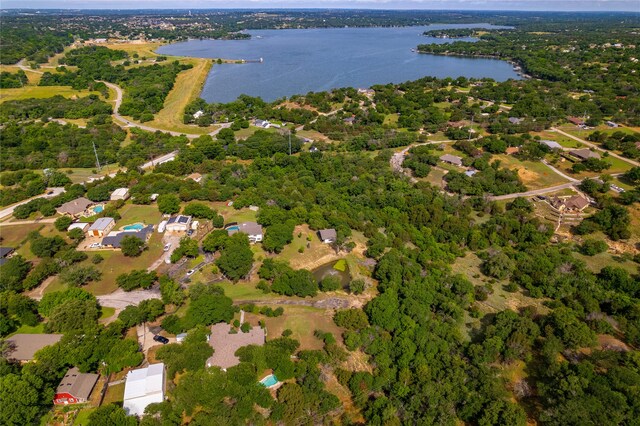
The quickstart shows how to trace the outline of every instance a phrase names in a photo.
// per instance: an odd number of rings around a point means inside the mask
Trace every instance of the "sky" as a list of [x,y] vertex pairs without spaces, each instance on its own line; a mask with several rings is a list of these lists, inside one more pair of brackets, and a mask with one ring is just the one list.
[[439,9],[462,10],[523,10],[546,11],[627,11],[640,12],[640,0],[473,0],[138,0],[134,1],[126,0],[0,0],[0,7],[4,9],[12,8],[73,9],[164,9],[169,8],[192,9],[207,8],[342,8],[365,9]]

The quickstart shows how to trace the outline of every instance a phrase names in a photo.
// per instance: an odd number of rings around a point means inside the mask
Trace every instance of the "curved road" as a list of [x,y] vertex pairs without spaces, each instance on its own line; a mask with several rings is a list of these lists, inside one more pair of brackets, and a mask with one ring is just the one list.
[[601,148],[595,144],[591,142],[582,139],[563,131],[555,127],[551,127],[550,131],[553,131],[577,141],[589,147],[597,150],[604,153],[605,151],[610,156],[619,159],[635,166],[640,166],[640,162],[635,161],[631,159],[624,157],[613,152]]

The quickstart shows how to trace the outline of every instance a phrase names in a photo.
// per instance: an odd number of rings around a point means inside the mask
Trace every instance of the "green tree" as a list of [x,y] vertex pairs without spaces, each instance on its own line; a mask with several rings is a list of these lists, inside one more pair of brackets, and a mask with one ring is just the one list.
[[26,261],[21,255],[16,255],[7,260],[4,264],[0,266],[0,290],[11,290],[18,291],[22,289],[22,283],[31,268],[31,263]]
[[71,217],[67,216],[60,216],[54,223],[54,225],[57,230],[61,232],[65,232],[69,226],[73,223],[73,219]]
[[75,287],[71,287],[61,291],[49,292],[44,294],[38,305],[38,312],[42,315],[46,317],[50,316],[53,310],[58,306],[69,300],[78,300],[85,301],[89,300],[97,303],[96,298],[89,292],[83,289]]
[[207,252],[214,252],[222,248],[225,244],[229,237],[227,230],[214,230],[208,234],[203,241],[202,246],[203,250]]
[[166,214],[177,214],[180,210],[180,199],[176,195],[170,194],[163,194],[157,197],[157,202],[158,208],[161,213]]
[[145,246],[145,242],[139,238],[132,235],[128,235],[123,238],[122,239],[120,244],[121,250],[124,256],[130,257],[134,257],[139,256],[142,252]]
[[365,328],[369,326],[368,320],[366,315],[361,309],[351,308],[353,309],[341,310],[337,311],[334,315],[334,322],[340,327],[345,328],[349,330],[359,330]]
[[0,378],[0,423],[9,426],[19,426],[31,424],[37,424],[40,416],[43,412],[42,401],[42,396],[39,394],[37,386],[40,385],[38,378],[34,378],[31,382],[23,376],[15,374],[8,374]]
[[253,253],[250,247],[248,237],[242,233],[236,233],[230,237],[225,243],[220,256],[216,263],[223,273],[231,280],[235,282],[249,273],[253,264]]
[[124,409],[114,404],[108,404],[100,407],[93,411],[89,416],[88,421],[88,425],[93,426],[137,426],[138,424],[136,417],[128,416]]
[[167,276],[164,275],[160,277],[160,291],[162,299],[165,304],[171,304],[175,306],[178,306],[182,305],[186,297],[185,293],[180,284],[176,282]]
[[70,267],[62,271],[60,275],[61,280],[71,286],[80,286],[92,281],[96,281],[101,280],[102,274],[98,269],[91,265],[89,266],[76,266]]
[[54,308],[50,313],[49,320],[46,324],[46,330],[49,332],[60,332],[64,333],[72,331],[88,330],[94,328],[97,320],[100,314],[96,302],[91,300],[84,300],[72,299],[64,302]]
[[288,221],[284,223],[276,223],[270,226],[266,230],[266,234],[263,242],[263,246],[266,250],[271,252],[280,253],[284,247],[292,241],[293,237],[294,225],[295,225],[293,221]]

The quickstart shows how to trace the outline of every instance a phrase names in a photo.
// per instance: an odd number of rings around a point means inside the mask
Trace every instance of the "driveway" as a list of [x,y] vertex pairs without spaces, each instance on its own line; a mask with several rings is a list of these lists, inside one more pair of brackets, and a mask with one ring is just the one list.
[[119,311],[131,305],[137,305],[144,300],[155,299],[161,299],[159,288],[153,288],[146,290],[137,290],[126,292],[121,289],[119,289],[110,294],[98,296],[96,297],[101,306],[110,307],[114,308]]

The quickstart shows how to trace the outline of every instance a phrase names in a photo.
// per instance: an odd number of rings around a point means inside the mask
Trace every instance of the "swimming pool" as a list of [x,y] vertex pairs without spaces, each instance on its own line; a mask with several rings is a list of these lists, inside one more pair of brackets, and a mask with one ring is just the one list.
[[97,205],[93,207],[92,206],[92,210],[94,214],[98,214],[102,212],[104,210],[104,206],[102,205]]
[[125,226],[122,228],[124,231],[135,230],[140,230],[144,228],[144,224],[140,223],[138,223],[134,224]]
[[279,382],[277,378],[274,374],[270,374],[261,380],[260,383],[267,388],[269,388],[278,384]]
[[231,226],[226,228],[228,232],[229,231],[238,231],[240,230],[239,226]]

